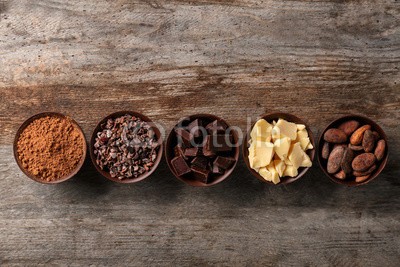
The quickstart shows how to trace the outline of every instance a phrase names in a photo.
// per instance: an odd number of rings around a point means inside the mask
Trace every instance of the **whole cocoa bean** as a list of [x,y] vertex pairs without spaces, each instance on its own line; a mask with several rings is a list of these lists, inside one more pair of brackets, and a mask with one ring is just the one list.
[[359,122],[355,120],[352,120],[344,122],[337,128],[343,131],[348,136],[350,136],[359,126]]
[[339,144],[334,144],[333,149],[339,146],[341,146],[345,148],[349,147],[348,146],[347,144],[343,143]]
[[334,177],[335,177],[342,180],[346,179],[346,174],[342,169],[341,171],[335,174]]
[[337,144],[339,143],[343,143],[347,141],[347,136],[342,130],[334,128],[331,128],[326,131],[324,135],[324,140],[328,142]]
[[375,149],[374,154],[376,158],[378,161],[382,160],[385,154],[386,144],[385,140],[381,139],[382,140],[379,140]]
[[370,130],[366,130],[364,133],[363,138],[362,145],[366,153],[367,152],[372,152],[374,150],[375,144],[375,136],[374,136],[372,131]]
[[365,125],[359,128],[351,135],[350,139],[350,143],[354,145],[359,145],[361,144],[363,139],[363,135],[365,131],[371,129],[371,126],[369,125]]
[[349,143],[349,148],[353,150],[354,151],[362,151],[364,148],[361,146],[357,146],[350,144]]
[[352,163],[352,167],[354,171],[358,171],[362,172],[367,170],[374,164],[376,159],[374,154],[372,153],[364,153],[355,157]]
[[345,151],[344,147],[340,146],[339,146],[335,148],[334,148],[330,154],[328,159],[327,166],[327,172],[331,174],[338,172],[340,169],[341,162]]
[[380,136],[378,132],[376,131],[374,131],[372,132],[375,138],[375,140],[379,140],[380,138]]
[[367,176],[362,176],[356,177],[355,181],[358,183],[360,183],[365,181],[371,176],[369,175],[365,175]]
[[322,158],[324,159],[328,159],[330,152],[329,144],[328,142],[324,142],[322,150]]
[[354,151],[347,147],[345,150],[341,163],[341,167],[345,174],[351,174],[353,171],[352,166],[352,162],[355,156]]
[[372,164],[372,168],[371,166],[367,171],[361,172],[357,171],[353,171],[353,175],[357,177],[360,176],[365,176],[371,174],[377,167],[377,166],[375,163],[373,166]]

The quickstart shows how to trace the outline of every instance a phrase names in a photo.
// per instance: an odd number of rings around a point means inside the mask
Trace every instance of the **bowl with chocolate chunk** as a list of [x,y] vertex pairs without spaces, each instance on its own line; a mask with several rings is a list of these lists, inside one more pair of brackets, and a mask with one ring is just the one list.
[[236,131],[230,128],[228,124],[222,119],[216,116],[208,114],[196,114],[182,119],[176,124],[170,133],[166,142],[165,156],[170,169],[175,176],[180,180],[192,186],[206,187],[218,184],[227,178],[232,172],[236,165],[239,155],[238,140],[238,136]]
[[299,118],[291,114],[285,113],[274,113],[264,115],[253,124],[246,136],[242,145],[243,153],[243,157],[247,167],[256,178],[263,182],[271,184],[288,184],[301,178],[308,170],[312,166],[312,162],[315,154],[313,135],[311,130],[307,124]]
[[357,186],[365,184],[376,178],[382,171],[386,165],[388,157],[388,150],[387,137],[385,133],[379,125],[370,119],[359,115],[347,115],[335,120],[328,125],[322,133],[319,139],[318,148],[318,157],[319,165],[327,176],[333,181],[337,183],[349,186]]
[[146,116],[137,112],[131,111],[121,111],[109,115],[99,122],[93,132],[90,144],[90,153],[91,159],[97,171],[109,180],[120,183],[133,183],[138,182],[148,177],[154,172],[161,160],[163,152],[162,139],[160,131],[154,123]]

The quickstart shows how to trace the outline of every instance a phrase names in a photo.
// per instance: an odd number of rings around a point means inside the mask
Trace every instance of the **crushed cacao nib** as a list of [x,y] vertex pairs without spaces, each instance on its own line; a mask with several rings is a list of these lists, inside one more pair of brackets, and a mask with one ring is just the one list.
[[156,160],[159,146],[156,136],[149,123],[142,121],[140,118],[127,114],[118,118],[110,119],[100,127],[103,129],[97,133],[97,138],[95,139],[94,150],[97,165],[103,170],[109,172],[112,177],[116,177],[120,180],[130,178],[135,178],[151,170]]

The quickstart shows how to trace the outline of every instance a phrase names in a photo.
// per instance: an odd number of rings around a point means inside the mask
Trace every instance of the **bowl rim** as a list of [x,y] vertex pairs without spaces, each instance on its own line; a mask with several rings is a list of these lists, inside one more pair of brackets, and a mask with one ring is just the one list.
[[235,168],[237,164],[239,159],[240,149],[240,141],[237,132],[233,129],[231,130],[234,142],[236,144],[234,153],[233,158],[235,158],[235,162],[230,169],[226,171],[211,183],[204,184],[199,181],[193,180],[178,176],[175,171],[172,165],[171,160],[175,157],[170,157],[171,152],[173,152],[173,146],[172,148],[173,140],[176,136],[174,129],[184,121],[192,121],[196,119],[205,119],[212,121],[216,120],[220,121],[225,124],[228,128],[231,127],[225,120],[218,116],[212,114],[204,113],[197,113],[191,115],[182,117],[178,121],[172,128],[170,132],[166,141],[165,150],[165,158],[167,163],[170,170],[177,179],[186,184],[195,187],[210,187],[219,184],[227,179],[231,175]]
[[[56,184],[64,182],[70,179],[76,175],[80,171],[84,164],[87,154],[87,143],[85,135],[82,129],[78,123],[71,117],[66,115],[59,112],[47,111],[45,112],[38,113],[30,117],[23,122],[18,129],[15,135],[13,143],[13,152],[14,158],[18,166],[23,173],[28,177],[34,181],[44,184]],[[37,177],[26,170],[22,165],[21,161],[18,156],[17,145],[18,147],[18,141],[21,134],[26,128],[29,125],[34,121],[40,118],[47,117],[47,116],[52,117],[56,117],[70,120],[71,122],[76,128],[80,134],[83,139],[84,143],[83,152],[82,156],[78,164],[74,170],[69,174],[60,179],[52,181],[46,181]]]
[[285,185],[292,183],[298,180],[305,175],[308,170],[312,167],[300,167],[298,175],[294,177],[280,177],[281,180],[278,184],[265,180],[260,174],[250,167],[250,164],[248,158],[248,139],[249,141],[251,131],[258,120],[263,119],[270,123],[274,120],[283,119],[297,124],[301,124],[305,125],[307,130],[310,141],[314,148],[306,151],[307,155],[309,156],[311,161],[313,162],[315,155],[316,149],[313,132],[307,123],[300,118],[290,113],[280,112],[273,112],[271,113],[265,113],[260,116],[253,122],[251,126],[247,131],[244,137],[242,145],[242,149],[243,159],[248,169],[254,177],[263,182],[274,186]]
[[[163,155],[163,141],[162,137],[161,132],[157,126],[150,118],[143,114],[135,111],[127,110],[122,110],[111,113],[101,119],[96,125],[92,132],[89,149],[90,157],[93,164],[97,172],[107,179],[117,183],[126,184],[136,183],[141,181],[149,177],[156,170],[160,163]],[[111,177],[109,173],[101,169],[96,162],[96,157],[94,154],[94,148],[95,140],[100,129],[102,124],[106,122],[111,118],[117,118],[126,115],[126,114],[140,118],[143,121],[149,123],[154,132],[157,138],[157,142],[159,143],[159,148],[157,153],[157,157],[150,171],[144,173],[135,178],[127,178],[121,180],[115,177]]]
[[[386,134],[382,128],[373,120],[365,116],[357,114],[347,114],[331,121],[324,129],[321,133],[318,139],[318,162],[320,167],[326,176],[327,176],[335,183],[348,186],[349,187],[355,187],[359,186],[364,185],[375,179],[383,170],[386,166],[388,159],[389,154],[389,150],[388,139]],[[372,173],[368,179],[362,182],[358,183],[354,181],[350,181],[342,180],[336,178],[332,175],[327,172],[325,165],[327,164],[323,161],[327,161],[322,158],[322,148],[324,140],[323,138],[324,134],[328,129],[333,128],[343,122],[347,121],[350,120],[358,120],[360,123],[360,125],[370,124],[373,130],[377,131],[380,135],[380,139],[384,139],[386,144],[385,152],[385,156],[381,161],[377,169]]]

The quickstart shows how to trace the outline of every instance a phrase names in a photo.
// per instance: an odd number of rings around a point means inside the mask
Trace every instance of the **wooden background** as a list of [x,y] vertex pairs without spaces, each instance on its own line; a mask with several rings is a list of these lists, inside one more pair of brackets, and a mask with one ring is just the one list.
[[[0,265],[150,265],[204,266],[211,264],[223,265],[378,266],[398,266],[400,257],[400,140],[400,0],[309,1],[201,0],[196,1],[128,0],[107,1],[103,0],[0,0]],[[377,121],[389,137],[390,155],[387,167],[375,181],[359,188],[348,188],[334,184],[319,169],[317,162],[304,178],[288,186],[267,186],[250,175],[241,158],[232,177],[213,188],[192,188],[175,179],[164,161],[151,178],[134,185],[119,185],[101,178],[88,161],[81,172],[72,180],[56,186],[40,185],[26,178],[18,168],[12,156],[12,142],[17,128],[28,116],[45,111],[57,111],[70,115],[81,124],[88,139],[97,121],[109,113],[124,109],[140,111],[163,125],[168,132],[181,116],[202,112],[213,113],[246,130],[248,118],[254,119],[264,112],[281,111],[295,114],[309,122],[316,137],[331,120],[348,113],[364,114]]]

